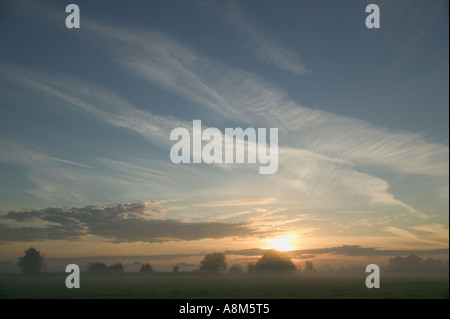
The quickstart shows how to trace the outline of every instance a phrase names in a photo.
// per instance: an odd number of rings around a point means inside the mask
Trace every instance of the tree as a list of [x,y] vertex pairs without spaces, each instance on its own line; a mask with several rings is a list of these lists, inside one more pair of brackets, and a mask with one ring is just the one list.
[[152,273],[153,271],[153,270],[151,265],[147,263],[148,264],[142,264],[141,269],[140,267],[139,273],[145,274]]
[[428,258],[422,262],[423,268],[427,271],[440,271],[447,270],[447,271],[449,270],[445,268],[444,263],[443,261],[438,259]]
[[179,271],[179,265],[175,265],[173,268],[173,272],[176,273],[180,272]]
[[296,266],[295,266],[290,257],[286,254],[282,252],[275,250],[270,250],[265,252],[262,256],[257,262],[255,266],[255,272],[292,272],[297,270]]
[[227,269],[227,264],[225,260],[226,258],[224,254],[222,253],[209,253],[211,254],[207,254],[201,262],[200,271],[211,272],[215,272],[226,271]]
[[404,257],[398,256],[390,259],[387,269],[391,271],[416,272],[430,272],[430,273],[443,271],[444,272],[448,272],[448,269],[441,260],[430,258],[423,260],[419,257],[415,255],[409,255],[411,256]]
[[124,265],[123,267],[122,263],[117,263],[108,267],[108,271],[112,273],[123,273],[124,271]]
[[312,262],[308,261],[305,261],[305,271],[308,272],[312,272],[314,271],[314,267]]
[[18,265],[21,269],[23,273],[28,275],[32,275],[36,274],[41,271],[44,265],[43,261],[44,257],[41,253],[31,246],[30,248],[25,251],[24,253],[25,253],[24,257],[20,257],[19,260]]
[[388,269],[391,271],[419,271],[421,267],[422,259],[419,257],[415,255],[411,255],[407,257],[404,257],[398,256],[390,259],[389,262]]
[[243,270],[241,266],[237,265],[233,265],[233,266],[229,268],[228,272],[234,274],[239,274],[243,273]]
[[94,262],[96,263],[91,263],[88,265],[87,272],[94,273],[104,273],[106,272],[108,268],[106,265],[106,264],[99,262]]

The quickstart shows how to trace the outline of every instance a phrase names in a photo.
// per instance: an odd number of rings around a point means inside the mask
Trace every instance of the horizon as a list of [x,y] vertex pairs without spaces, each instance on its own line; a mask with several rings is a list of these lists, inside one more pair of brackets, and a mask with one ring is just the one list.
[[[89,265],[95,263],[103,263],[108,266],[119,263],[124,266],[124,272],[137,272],[140,266],[148,263],[152,265],[153,271],[160,272],[173,272],[173,266],[180,266],[179,272],[195,272],[199,270],[200,264],[206,253],[188,254],[174,254],[127,256],[100,256],[70,257],[45,257],[45,253],[41,251],[44,258],[44,265],[43,272],[61,272],[69,263],[76,263],[82,271],[86,271]],[[279,251],[289,256],[298,270],[302,271],[306,262],[312,262],[314,266],[314,271],[322,273],[335,272],[358,272],[366,266],[364,255],[354,252],[365,248],[359,247],[342,246],[326,249],[330,253],[323,253],[324,249],[313,249],[306,252],[301,250]],[[389,266],[390,260],[396,257],[402,257],[417,256],[423,261],[430,259],[443,262],[441,271],[449,267],[449,260],[444,258],[448,255],[448,249],[441,249],[433,251],[401,250],[382,251],[372,250],[376,263],[384,270]],[[249,263],[255,264],[264,252],[277,249],[247,249],[240,251],[231,251],[219,252],[225,254],[228,269],[232,266],[238,266],[246,272],[246,268]],[[0,273],[12,272],[16,273],[20,271],[16,260],[1,260]],[[426,267],[422,270],[424,275],[432,273],[437,270],[431,267],[428,271]],[[324,256],[307,254],[315,251],[321,251]],[[349,254],[336,254],[336,251],[355,251]]]

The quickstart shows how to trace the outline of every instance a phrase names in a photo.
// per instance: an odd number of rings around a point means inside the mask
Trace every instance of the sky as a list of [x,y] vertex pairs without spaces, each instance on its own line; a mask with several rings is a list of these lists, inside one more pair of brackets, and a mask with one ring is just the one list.
[[[288,250],[296,262],[349,261],[372,263],[397,255],[415,254],[448,260],[449,232],[449,14],[448,1],[268,1],[74,1],[0,1],[0,260],[15,260],[31,245],[50,258],[70,261],[79,258],[138,260],[146,257],[162,267],[182,262],[195,264],[207,252],[226,252],[230,260],[240,264],[259,257],[264,249]],[[201,120],[202,129],[251,128],[278,128],[278,170],[273,174],[259,174],[260,163],[173,163],[169,154],[176,141],[169,139],[174,128],[185,128],[192,134],[193,120]],[[67,28],[65,7],[75,2],[80,8],[80,28]],[[367,28],[365,7],[372,2],[380,8],[380,28]]]

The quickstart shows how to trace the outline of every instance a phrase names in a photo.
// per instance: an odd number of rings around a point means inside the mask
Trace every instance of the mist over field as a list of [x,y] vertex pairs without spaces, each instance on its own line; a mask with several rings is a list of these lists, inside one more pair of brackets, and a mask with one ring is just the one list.
[[431,258],[423,259],[415,255],[391,257],[387,265],[381,265],[379,281],[381,287],[374,289],[367,289],[366,279],[372,272],[367,270],[364,265],[348,265],[337,268],[328,263],[318,266],[307,260],[301,265],[295,266],[287,252],[267,250],[255,263],[251,262],[244,266],[237,264],[228,265],[226,255],[222,253],[213,253],[205,255],[199,265],[175,264],[171,271],[156,271],[149,262],[136,262],[123,264],[117,261],[110,265],[97,261],[82,265],[79,279],[80,287],[76,289],[67,289],[65,281],[72,272],[54,271],[40,271],[30,274],[16,272],[12,264],[5,262],[0,263],[0,298],[109,298],[210,299],[224,298],[233,299],[245,298],[252,299],[341,298],[346,299],[363,298],[449,298],[449,268],[448,262]]

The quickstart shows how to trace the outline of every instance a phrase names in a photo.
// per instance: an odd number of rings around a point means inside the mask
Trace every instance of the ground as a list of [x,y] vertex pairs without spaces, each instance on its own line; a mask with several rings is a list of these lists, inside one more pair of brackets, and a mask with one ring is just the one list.
[[449,289],[448,274],[428,276],[415,276],[385,275],[381,277],[381,287],[377,289],[368,289],[365,285],[366,274],[305,274],[264,276],[244,274],[230,274],[206,275],[191,273],[154,273],[147,275],[141,275],[134,273],[127,273],[116,275],[103,275],[81,274],[80,289],[68,289],[65,285],[66,273],[44,273],[34,277],[29,277],[17,274],[0,274],[0,298],[115,298],[208,299],[214,298],[223,299],[238,299],[242,298],[259,299],[329,299],[342,298],[346,299],[363,298],[400,298],[404,299],[417,298],[449,298]]

